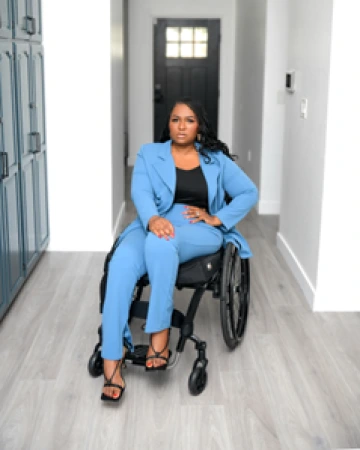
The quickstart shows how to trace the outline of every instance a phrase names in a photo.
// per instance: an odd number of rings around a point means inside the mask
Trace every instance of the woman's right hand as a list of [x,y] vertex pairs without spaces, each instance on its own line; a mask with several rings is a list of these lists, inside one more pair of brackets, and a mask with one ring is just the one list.
[[151,217],[148,223],[148,227],[150,231],[160,238],[164,237],[167,241],[170,237],[174,237],[174,228],[171,222],[168,220],[159,216],[154,216],[152,217]]

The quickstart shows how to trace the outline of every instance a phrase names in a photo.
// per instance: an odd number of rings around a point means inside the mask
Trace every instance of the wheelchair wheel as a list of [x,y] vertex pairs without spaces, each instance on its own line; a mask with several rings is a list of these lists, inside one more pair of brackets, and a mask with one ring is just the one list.
[[228,349],[234,350],[241,341],[244,335],[246,327],[250,297],[250,278],[249,261],[246,259],[241,259],[238,254],[238,250],[233,244],[229,243],[226,247],[224,254],[221,279],[220,292],[220,312],[223,337]]
[[96,351],[94,351],[94,352],[91,356],[88,363],[88,370],[91,376],[94,377],[99,377],[103,372],[103,361],[101,356],[101,352],[98,350]]
[[196,367],[191,373],[189,377],[188,385],[190,393],[195,396],[196,396],[202,393],[206,386],[207,382],[207,373],[205,368],[201,367]]

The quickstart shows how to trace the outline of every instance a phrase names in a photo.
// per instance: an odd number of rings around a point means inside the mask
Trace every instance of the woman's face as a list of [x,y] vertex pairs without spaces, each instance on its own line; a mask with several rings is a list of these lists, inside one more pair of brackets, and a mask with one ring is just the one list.
[[192,144],[195,142],[199,127],[198,119],[195,114],[187,105],[183,104],[176,104],[171,113],[169,123],[170,137],[174,143],[181,145],[187,145]]

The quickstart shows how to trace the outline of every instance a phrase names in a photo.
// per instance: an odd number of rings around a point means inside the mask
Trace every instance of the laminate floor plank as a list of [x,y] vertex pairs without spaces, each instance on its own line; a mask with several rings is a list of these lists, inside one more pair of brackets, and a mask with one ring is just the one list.
[[[339,382],[333,362],[327,353],[323,351],[313,334],[316,326],[316,320],[313,313],[299,308],[278,308],[277,316],[281,330],[281,334],[285,343],[284,348],[288,368],[301,404],[307,415],[312,420],[312,424],[319,433],[317,437],[320,442],[324,442],[325,448],[330,448],[330,442],[335,443],[340,446],[349,442],[350,435],[349,422],[353,421],[341,413],[342,409],[338,407],[335,397],[335,392],[329,391],[329,383],[324,383],[331,373],[335,384]],[[341,395],[341,388],[336,390]]]
[[[57,371],[53,389],[49,396],[49,405],[43,405],[44,413],[42,419],[33,440],[32,449],[47,448],[54,448],[54,442],[57,448],[76,449],[85,448],[86,439],[91,429],[100,394],[99,380],[89,377],[86,369],[89,356],[92,350],[90,344],[94,338],[94,331],[97,325],[96,315],[89,316],[90,305],[96,306],[98,298],[94,291],[96,283],[90,282],[83,292],[83,302],[76,312],[74,321],[71,328],[66,330],[68,338],[61,353],[55,363]],[[99,395],[94,395],[95,391]]]
[[44,409],[43,405],[46,401],[46,399],[51,401],[55,381],[32,380],[15,383],[17,384],[11,388],[11,394],[6,401],[6,408],[2,407],[1,413],[0,438],[0,448],[5,450],[28,450],[34,441],[34,437],[37,432]]
[[302,392],[297,392],[295,381],[292,376],[292,372],[288,364],[285,345],[280,336],[281,335],[259,335],[254,338],[258,356],[258,374],[263,395],[268,399],[269,406],[279,440],[282,449],[302,450],[329,449],[325,439],[319,432],[314,423],[313,418],[307,414],[302,402]]
[[208,406],[190,406],[182,407],[180,413],[180,417],[182,432],[180,435],[180,441],[174,449],[182,449],[191,450],[195,448],[198,449],[225,450],[239,448],[235,443],[231,441],[228,429],[228,423],[226,419],[226,407],[219,405],[212,405]]
[[229,425],[232,444],[239,450],[255,449],[258,450],[280,450],[281,448],[268,400],[263,396],[260,381],[256,370],[243,370],[236,372],[221,372],[220,377],[220,381],[223,387],[224,397],[224,403],[226,406],[226,418]]
[[323,378],[328,379],[327,383],[321,385],[336,409],[337,413],[335,417],[342,424],[346,431],[342,436],[333,425],[333,413],[330,419],[326,419],[326,424],[331,436],[331,442],[333,442],[339,447],[359,447],[360,437],[360,397],[358,388],[360,384],[359,349],[357,342],[355,338],[359,324],[351,326],[345,328],[341,322],[341,318],[344,314],[348,315],[349,313],[318,313],[313,316],[317,323],[313,330],[315,345],[319,348],[319,352],[326,356],[329,363],[324,366]]

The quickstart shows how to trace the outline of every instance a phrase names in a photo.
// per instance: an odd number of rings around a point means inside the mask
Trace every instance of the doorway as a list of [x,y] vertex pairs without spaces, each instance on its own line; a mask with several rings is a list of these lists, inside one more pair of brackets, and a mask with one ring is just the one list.
[[159,141],[170,108],[177,99],[184,97],[190,97],[201,102],[206,109],[210,123],[217,134],[218,128],[219,74],[220,38],[220,19],[158,19],[154,25],[154,142]]

